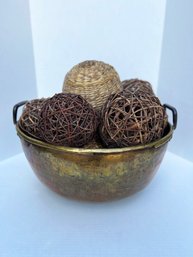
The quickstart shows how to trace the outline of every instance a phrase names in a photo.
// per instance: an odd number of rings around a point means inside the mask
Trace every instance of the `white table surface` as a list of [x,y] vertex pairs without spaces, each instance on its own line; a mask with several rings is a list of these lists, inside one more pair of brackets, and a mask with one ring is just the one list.
[[129,198],[107,203],[92,203],[69,200],[54,193],[41,184],[32,171],[23,154],[18,155],[0,163],[0,257],[56,257],[60,256],[69,257],[136,257],[193,257],[193,164],[168,152],[159,170],[152,182],[145,190]]

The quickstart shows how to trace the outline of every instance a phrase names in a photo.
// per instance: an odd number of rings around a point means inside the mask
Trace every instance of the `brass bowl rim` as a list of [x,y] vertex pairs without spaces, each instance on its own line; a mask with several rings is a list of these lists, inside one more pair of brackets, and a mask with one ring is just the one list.
[[158,148],[167,143],[172,137],[172,136],[174,129],[172,125],[168,122],[169,130],[167,134],[163,137],[160,139],[147,144],[120,148],[111,148],[105,149],[107,148],[97,149],[90,149],[78,148],[62,146],[58,146],[46,143],[40,140],[34,138],[27,135],[19,128],[18,123],[16,126],[16,130],[19,137],[32,144],[44,148],[62,152],[67,152],[78,153],[87,154],[85,153],[95,154],[100,153],[104,154],[121,153],[131,151],[141,150],[145,149],[154,148]]

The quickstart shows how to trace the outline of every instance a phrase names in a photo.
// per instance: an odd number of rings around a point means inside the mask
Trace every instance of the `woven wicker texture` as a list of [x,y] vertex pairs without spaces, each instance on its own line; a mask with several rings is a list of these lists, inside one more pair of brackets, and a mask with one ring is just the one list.
[[75,147],[80,147],[86,144],[93,139],[96,130],[98,125],[98,117],[92,106],[84,99],[80,95],[59,93],[55,95],[47,101],[44,105],[42,109],[40,127],[42,134],[43,140],[51,144]]
[[43,99],[38,99],[32,100],[26,103],[23,109],[22,115],[21,116],[18,122],[19,127],[23,130],[22,131],[31,136],[37,139],[41,139],[41,135],[39,127],[39,124],[41,112],[42,107],[46,100],[46,99],[41,98]]
[[85,98],[95,109],[100,110],[102,106],[108,98],[110,94],[120,92],[121,90],[121,84],[120,79],[118,74],[112,66],[103,62],[99,61],[89,60],[91,61],[85,61],[75,66],[66,74],[63,85],[63,92],[79,94]]
[[122,93],[111,95],[102,110],[100,130],[100,134],[102,139],[107,147],[111,148],[116,147],[124,147],[148,143],[162,137],[165,128],[167,124],[167,116],[163,107],[157,97],[148,95],[142,95],[138,97],[130,93],[127,94],[127,96]]
[[125,80],[121,82],[122,89],[126,92],[130,92],[136,95],[139,95],[145,93],[152,95],[154,95],[154,94],[151,84],[147,81],[136,79],[131,79],[129,80]]

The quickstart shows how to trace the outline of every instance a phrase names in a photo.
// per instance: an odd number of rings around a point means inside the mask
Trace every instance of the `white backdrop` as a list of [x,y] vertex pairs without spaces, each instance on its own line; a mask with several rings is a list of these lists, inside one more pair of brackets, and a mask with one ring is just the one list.
[[58,91],[61,91],[62,84],[65,74],[74,64],[87,59],[93,59],[102,60],[113,65],[119,73],[122,79],[134,77],[140,77],[151,81],[155,88],[157,87],[164,19],[165,11],[165,0],[159,0],[155,1],[149,0],[132,0],[128,1],[122,0],[113,0],[109,1],[95,0],[82,0],[78,1],[74,0],[69,1],[65,0],[57,0],[53,2],[52,0],[31,0],[30,3],[32,30],[38,91],[39,96],[48,96]]
[[167,9],[166,14],[164,35],[162,52],[162,56],[160,68],[160,75],[158,93],[163,100],[175,106],[178,110],[179,116],[178,128],[175,132],[175,138],[168,148],[173,152],[183,157],[193,161],[193,88],[193,18],[192,14],[193,10],[193,1],[189,0],[181,1],[171,0],[167,2]]
[[0,108],[0,161],[21,151],[22,151],[12,121],[12,108],[14,104],[23,100],[35,98],[37,96],[36,91],[36,84],[34,63],[31,30],[30,22],[29,5],[27,0],[7,0],[5,1],[0,1],[0,91],[1,95]]
[[77,1],[55,0],[30,0],[30,13],[29,10],[28,1],[23,0],[0,2],[0,22],[1,26],[0,41],[0,65],[1,71],[0,75],[2,99],[0,103],[0,109],[3,119],[0,125],[0,137],[1,145],[0,160],[21,152],[20,144],[12,124],[12,105],[21,100],[35,98],[37,92],[39,97],[52,95],[56,92],[60,92],[65,74],[74,64],[87,59],[95,59],[102,60],[111,64],[116,68],[122,79],[137,77],[149,80],[157,91],[162,100],[176,106],[180,114],[178,127],[170,144],[169,150],[193,161],[193,141],[191,137],[193,126],[192,111],[193,105],[192,101],[193,89],[191,83],[192,79],[193,61],[192,49],[193,41],[193,21],[191,13],[193,6],[192,0],[180,1],[167,1],[159,0],[155,1],[149,0],[109,1],[95,0],[91,1],[85,0]]

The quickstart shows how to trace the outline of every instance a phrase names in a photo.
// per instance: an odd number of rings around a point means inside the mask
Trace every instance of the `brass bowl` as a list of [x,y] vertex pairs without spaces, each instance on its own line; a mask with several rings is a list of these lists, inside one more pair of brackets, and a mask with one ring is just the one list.
[[[177,112],[173,117],[174,126],[168,123],[168,127],[164,136],[159,140],[148,144],[124,148],[104,149],[86,149],[56,146],[42,142],[27,135],[21,131],[17,124],[16,120],[18,104],[14,108],[14,122],[16,126],[17,133],[20,138],[25,155],[36,175],[41,181],[54,191],[68,197],[82,200],[97,201],[104,201],[122,198],[133,194],[143,189],[152,179],[160,165],[165,153],[169,141],[172,137],[177,121]],[[172,107],[173,114],[177,111]],[[170,107],[168,104],[166,107]]]

